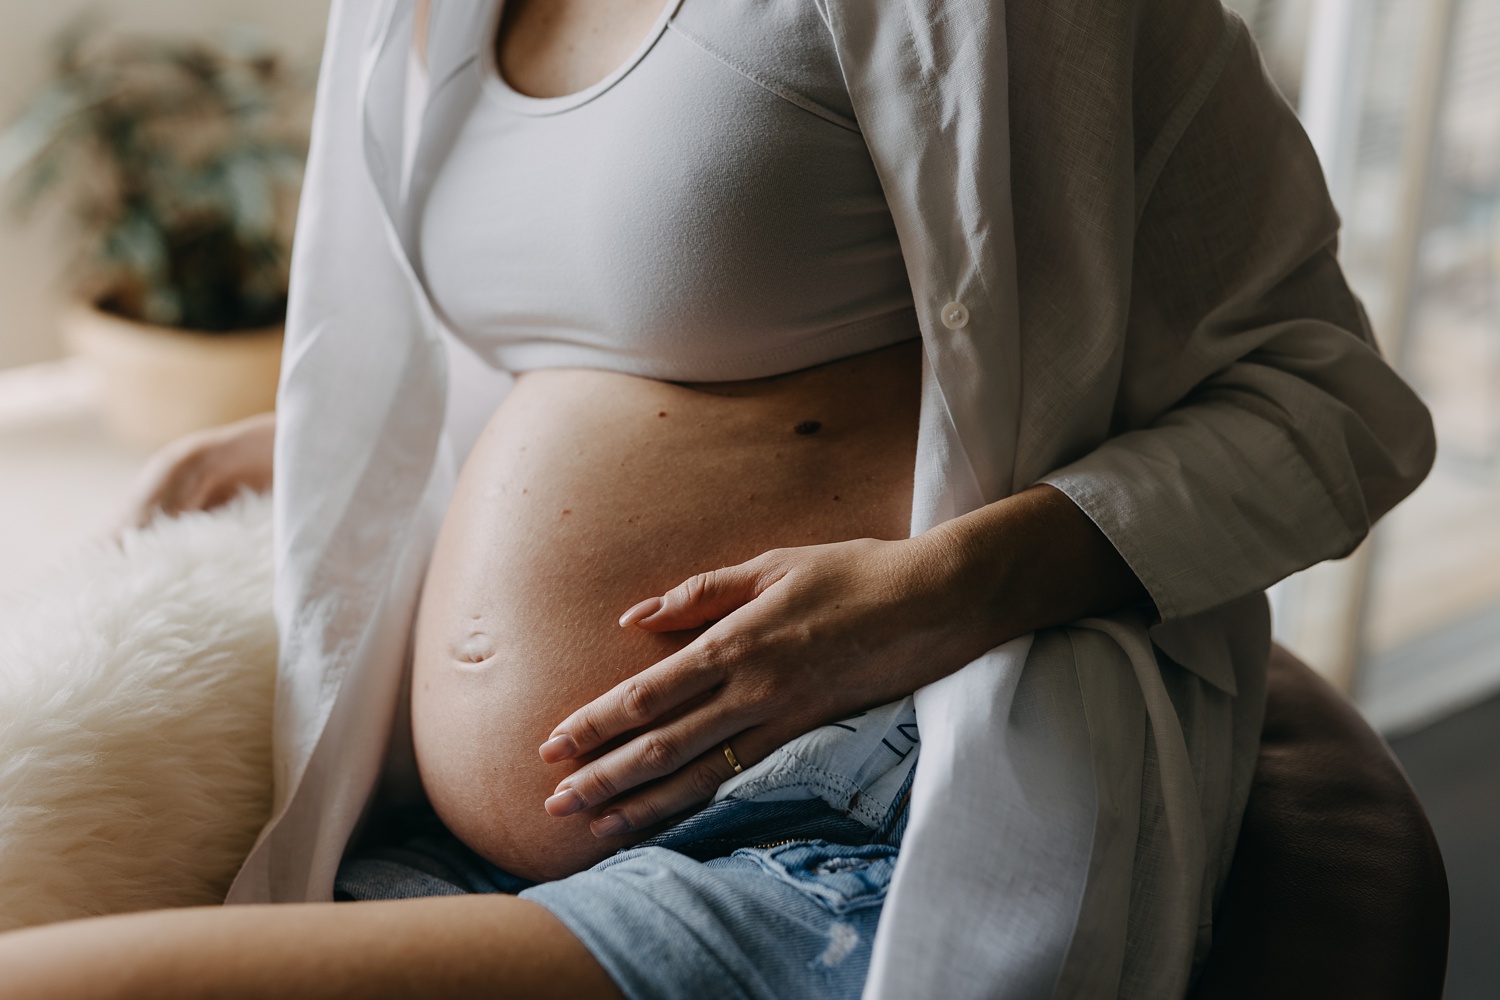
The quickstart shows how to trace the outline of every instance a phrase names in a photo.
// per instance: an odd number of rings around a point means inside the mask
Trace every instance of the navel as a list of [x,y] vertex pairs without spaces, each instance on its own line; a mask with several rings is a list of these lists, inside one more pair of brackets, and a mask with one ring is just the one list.
[[462,666],[473,666],[485,663],[496,655],[497,645],[493,637],[483,632],[475,631],[454,643],[451,653],[455,662]]

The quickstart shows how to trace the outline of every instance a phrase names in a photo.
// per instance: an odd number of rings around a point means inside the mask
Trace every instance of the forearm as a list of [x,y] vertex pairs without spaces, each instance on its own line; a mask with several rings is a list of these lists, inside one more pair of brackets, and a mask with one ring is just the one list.
[[986,649],[1035,630],[1140,604],[1153,613],[1145,587],[1105,535],[1077,505],[1054,486],[1038,485],[933,528],[919,539],[929,556],[940,561],[955,599],[953,605],[965,619],[960,626],[972,633],[971,643]]
[[167,446],[149,460],[132,489],[121,524],[129,526],[143,526],[160,513],[170,516],[192,511],[209,510],[231,500],[243,490],[266,492],[272,488],[276,414],[265,413],[231,424],[191,434]]
[[446,997],[458,996],[609,997],[621,995],[579,940],[548,911],[529,901],[503,895],[465,895],[374,902],[244,906],[164,910],[86,919],[0,934],[0,994],[11,1000],[52,1000],[82,997],[117,1000],[290,997],[311,1000]]
[[219,429],[215,441],[219,454],[218,458],[226,476],[237,480],[240,487],[262,492],[270,490],[273,479],[273,462],[276,416],[274,411],[257,415]]
[[539,751],[544,762],[557,763],[594,752],[632,731],[648,731],[564,777],[546,808],[559,818],[614,800],[619,805],[609,813],[626,826],[595,827],[596,837],[645,828],[701,801],[731,775],[720,745],[732,738],[737,758],[751,765],[788,740],[852,713],[904,697],[959,670],[987,651],[1027,632],[1144,602],[1146,590],[1104,535],[1068,497],[1051,486],[1039,486],[898,542],[865,539],[775,550],[743,563],[697,576],[627,611],[620,625],[661,633],[709,627],[685,648],[625,680],[560,723]]

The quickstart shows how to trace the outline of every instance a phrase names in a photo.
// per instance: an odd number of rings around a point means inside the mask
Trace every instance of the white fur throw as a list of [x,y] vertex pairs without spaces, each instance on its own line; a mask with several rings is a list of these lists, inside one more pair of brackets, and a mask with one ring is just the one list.
[[270,501],[249,495],[216,512],[163,520],[124,537],[120,545],[100,543],[73,557],[40,585],[0,603],[0,930],[95,914],[219,902],[267,816],[271,798],[270,730],[277,646],[271,604]]

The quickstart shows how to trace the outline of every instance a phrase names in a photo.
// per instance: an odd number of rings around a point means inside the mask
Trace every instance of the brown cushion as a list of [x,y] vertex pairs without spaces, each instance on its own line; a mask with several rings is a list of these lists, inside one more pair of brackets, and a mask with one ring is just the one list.
[[1192,1000],[1331,998],[1422,1000],[1441,997],[1446,965],[1449,919],[1447,884],[1440,853],[1420,803],[1389,749],[1347,700],[1297,659],[1278,647],[1269,666],[1267,709],[1259,759],[1231,873],[1216,916],[1214,945]]

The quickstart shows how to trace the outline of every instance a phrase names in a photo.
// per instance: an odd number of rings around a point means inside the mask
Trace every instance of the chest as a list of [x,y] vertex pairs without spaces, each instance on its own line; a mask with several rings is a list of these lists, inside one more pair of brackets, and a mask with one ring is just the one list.
[[602,80],[636,49],[671,0],[504,0],[497,30],[491,40],[499,73],[519,92],[536,97],[557,97],[580,91]]
[[[514,371],[572,363],[690,381],[772,375],[911,337],[910,289],[893,223],[869,153],[854,121],[827,27],[803,0],[678,0],[654,10],[651,25],[600,79],[552,97],[531,95],[487,52],[481,94],[448,151],[418,218],[418,257],[431,295],[451,327],[496,364]],[[503,27],[503,6],[491,22]]]

